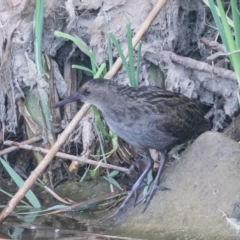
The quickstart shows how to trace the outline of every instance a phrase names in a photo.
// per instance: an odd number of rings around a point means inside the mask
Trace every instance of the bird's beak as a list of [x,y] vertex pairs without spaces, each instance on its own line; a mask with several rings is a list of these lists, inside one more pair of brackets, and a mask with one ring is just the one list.
[[53,108],[57,108],[69,103],[73,102],[79,99],[79,95],[80,94],[76,93],[74,94],[73,94],[70,96],[57,103],[57,104],[53,106]]

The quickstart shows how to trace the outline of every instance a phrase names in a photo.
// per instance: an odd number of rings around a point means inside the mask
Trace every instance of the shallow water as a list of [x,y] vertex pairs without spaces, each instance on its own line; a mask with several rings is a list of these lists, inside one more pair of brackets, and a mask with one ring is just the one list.
[[[111,236],[106,233],[110,230],[108,226],[97,222],[96,219],[100,217],[93,214],[85,213],[79,213],[72,215],[68,214],[58,215],[47,215],[39,216],[29,215],[25,216],[21,219],[18,217],[12,216],[8,218],[0,228],[0,237],[7,239],[7,235],[11,239],[86,239],[123,239],[118,237]],[[128,238],[122,238],[127,240]]]

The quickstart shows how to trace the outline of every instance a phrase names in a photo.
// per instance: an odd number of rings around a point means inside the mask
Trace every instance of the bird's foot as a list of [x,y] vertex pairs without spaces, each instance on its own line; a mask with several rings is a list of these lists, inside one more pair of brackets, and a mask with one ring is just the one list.
[[134,186],[128,195],[117,210],[109,217],[107,218],[109,219],[113,217],[119,213],[125,206],[130,200],[133,196],[134,198],[134,204],[136,203],[137,197],[137,192],[138,186],[135,190],[134,188]]
[[166,161],[166,154],[165,152],[161,152],[160,165],[158,172],[152,185],[150,189],[146,195],[146,196],[142,198],[139,202],[139,203],[144,201],[145,203],[145,205],[142,211],[142,213],[144,213],[148,205],[154,194],[156,190],[162,190],[160,191],[169,190],[171,189],[161,186],[158,185],[158,184],[162,171]]
[[138,189],[142,186],[142,183],[145,178],[152,167],[153,163],[151,158],[147,158],[148,161],[147,162],[145,170],[143,172],[136,182],[132,188],[130,192],[126,198],[120,206],[109,218],[111,218],[115,216],[121,210],[122,210],[132,197],[134,197],[134,203],[136,203],[137,197],[137,193]]
[[156,190],[163,191],[170,190],[170,189],[164,186],[160,186],[155,182],[154,182],[147,194],[134,205],[136,205],[142,202],[145,202],[144,209],[143,207],[142,213],[144,213],[149,204],[150,201],[153,197]]

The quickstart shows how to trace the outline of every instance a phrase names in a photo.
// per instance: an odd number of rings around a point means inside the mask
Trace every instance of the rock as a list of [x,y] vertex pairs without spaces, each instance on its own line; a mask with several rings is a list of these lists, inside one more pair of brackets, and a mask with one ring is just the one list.
[[[171,191],[156,192],[145,213],[141,215],[141,205],[136,207],[127,218],[123,216],[125,222],[118,223],[113,230],[114,234],[119,234],[130,237],[139,237],[153,240],[157,239],[239,239],[240,235],[237,235],[235,230],[228,226],[226,217],[231,218],[235,218],[240,217],[240,145],[231,139],[220,133],[206,132],[199,137],[181,156],[180,160],[176,160],[173,165],[168,167],[162,177],[160,185],[170,187]],[[222,211],[226,214],[224,218]],[[120,219],[118,215],[116,218]]]
[[89,179],[82,182],[72,182],[68,181],[59,185],[55,191],[59,195],[63,198],[68,198],[70,197],[72,201],[74,201],[77,203],[90,200],[94,198],[104,196],[102,195],[109,194],[110,192],[110,187],[108,182],[102,178],[95,178],[93,179]]

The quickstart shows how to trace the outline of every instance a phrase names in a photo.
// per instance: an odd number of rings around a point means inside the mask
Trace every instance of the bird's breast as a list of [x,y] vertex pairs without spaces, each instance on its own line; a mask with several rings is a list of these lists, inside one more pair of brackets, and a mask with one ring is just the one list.
[[126,112],[121,112],[109,111],[102,114],[107,123],[110,129],[117,135],[128,143],[139,148],[151,148],[155,149],[160,150],[164,149],[173,143],[176,139],[171,136],[166,132],[159,129],[158,125],[161,121],[160,116],[158,116],[155,122],[148,116],[144,116],[144,114],[140,115],[134,115],[134,111]]

